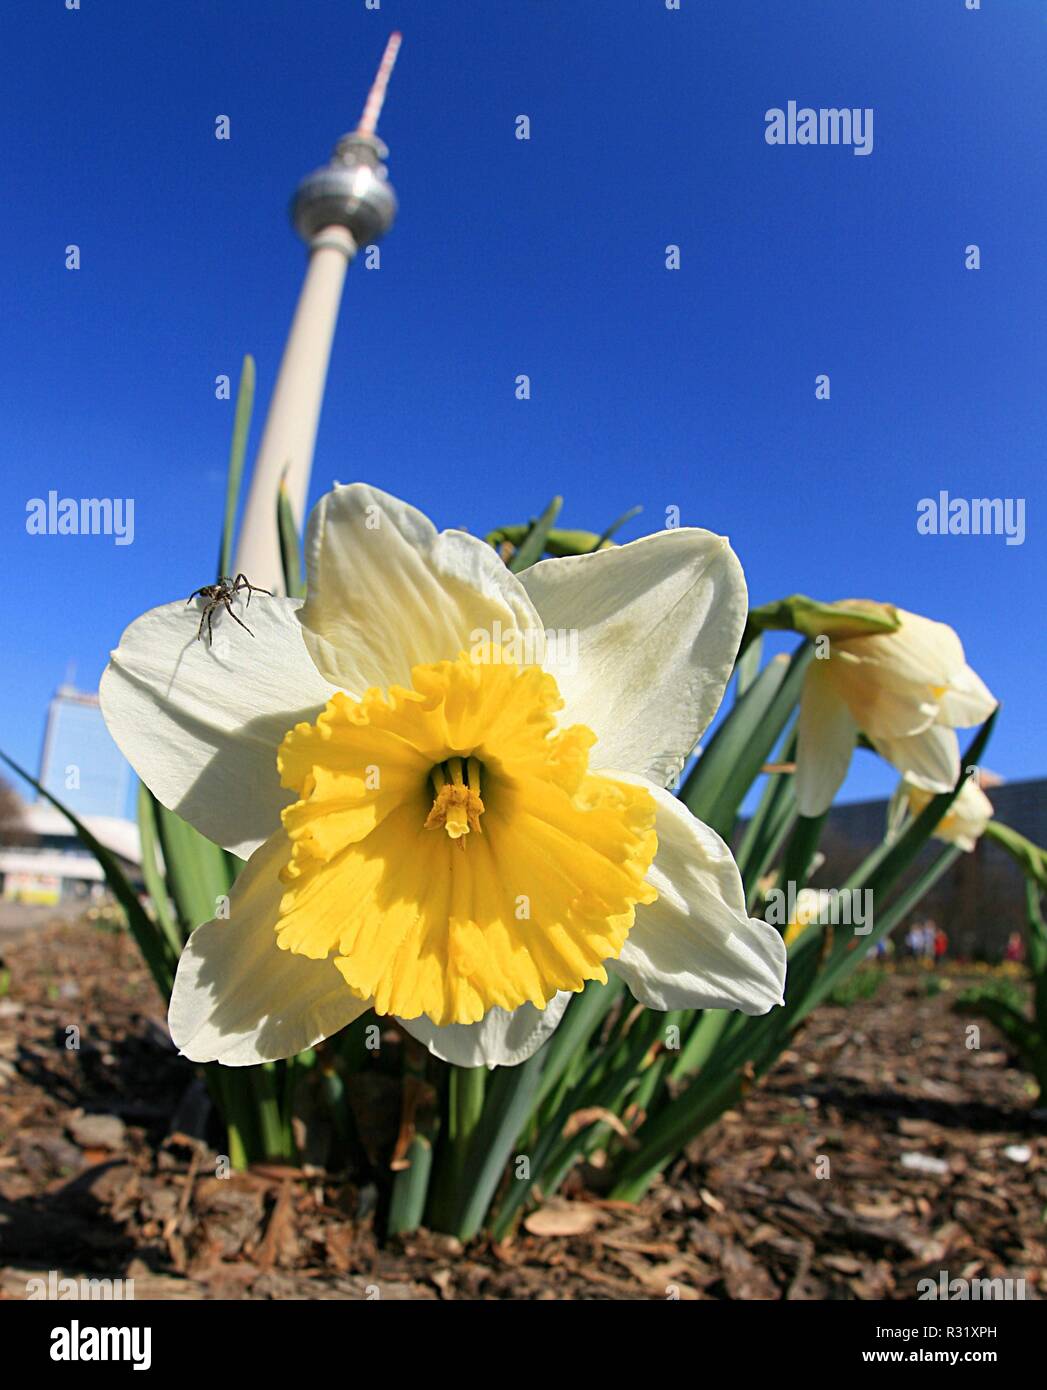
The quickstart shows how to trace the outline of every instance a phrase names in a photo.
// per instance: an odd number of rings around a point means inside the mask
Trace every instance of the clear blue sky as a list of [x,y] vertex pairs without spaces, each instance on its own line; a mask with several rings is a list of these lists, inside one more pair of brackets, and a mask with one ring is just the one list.
[[[646,509],[627,535],[659,527],[670,504],[689,522],[731,535],[756,604],[792,593],[883,598],[952,623],[1005,709],[987,762],[1011,779],[1047,772],[1044,708],[1044,444],[1047,433],[1046,11],[1040,0],[987,0],[973,13],[961,1],[687,0],[673,13],[659,0],[387,0],[373,13],[359,0],[81,0],[37,0],[7,9],[2,24],[4,215],[0,222],[0,394],[3,408],[2,545],[6,571],[0,666],[0,747],[35,767],[47,698],[72,660],[82,686],[93,687],[125,624],[145,608],[184,595],[212,576],[233,405],[214,399],[214,379],[254,352],[266,403],[305,264],[284,212],[297,182],[354,123],[388,32],[402,27],[405,40],[381,127],[402,209],[377,272],[351,268],[320,431],[312,492],[359,477],[411,498],[441,523],[480,531],[534,514],[555,491],[566,495],[564,524],[599,528],[634,502]],[[26,499],[58,494],[135,497],[135,542],[26,535]],[[917,536],[916,501],[945,488],[954,496],[1026,497],[1026,539]],[[788,103],[874,108],[874,150],[768,146],[763,112]],[[891,772],[863,754],[845,787],[848,798],[889,792]],[[514,377],[530,374],[534,398],[515,400]],[[681,271],[663,268],[667,243],[682,247]],[[64,269],[66,244],[82,247],[82,270]],[[963,268],[968,243],[981,246],[982,270]],[[815,400],[816,374],[831,375],[831,400]],[[214,139],[216,115],[231,117],[231,140]],[[530,142],[513,138],[519,113],[532,121]]]

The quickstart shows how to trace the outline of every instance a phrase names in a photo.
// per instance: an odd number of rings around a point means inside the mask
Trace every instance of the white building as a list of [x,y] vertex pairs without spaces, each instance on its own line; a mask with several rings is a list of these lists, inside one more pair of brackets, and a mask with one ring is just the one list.
[[[47,802],[23,804],[19,825],[0,829],[0,895],[4,900],[50,904],[69,899],[96,899],[106,896],[104,872],[92,853],[81,844],[68,819]],[[140,881],[141,852],[138,826],[132,821],[110,816],[83,816],[83,823],[105,848],[110,849],[133,884]]]

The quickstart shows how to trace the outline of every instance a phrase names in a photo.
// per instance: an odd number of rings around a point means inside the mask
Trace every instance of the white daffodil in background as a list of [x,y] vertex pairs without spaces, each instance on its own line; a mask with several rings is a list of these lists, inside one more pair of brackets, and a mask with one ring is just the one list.
[[[973,778],[968,778],[948,810],[933,832],[934,838],[956,845],[966,852],[974,851],[978,839],[982,836],[994,814],[994,809],[987,795]],[[895,791],[888,809],[888,828],[894,834],[908,815],[914,817],[920,814],[933,798],[933,793],[911,785],[903,779]]]
[[312,514],[306,539],[307,600],[258,597],[249,609],[253,637],[220,616],[212,645],[196,640],[197,617],[180,602],[153,609],[128,627],[101,681],[102,710],[114,738],[155,797],[217,843],[249,860],[233,887],[228,912],[194,931],[180,959],[170,1010],[171,1035],[187,1057],[241,1065],[292,1056],[370,1010],[395,1017],[436,1055],[462,1065],[519,1063],[553,1031],[572,993],[614,970],[642,1003],[657,1009],[721,1007],[759,1014],[782,1002],[786,953],[778,931],[748,917],[739,873],[726,845],[665,789],[720,705],[747,614],[742,569],[725,539],[702,530],[678,529],[590,555],[545,561],[514,577],[491,547],[462,531],[438,532],[420,512],[377,489],[357,484],[327,493]]
[[[831,640],[829,654],[811,661],[803,686],[798,725],[796,792],[800,813],[812,817],[826,812],[845,777],[860,731],[913,787],[935,794],[949,790],[959,781],[959,743],[954,730],[982,723],[995,708],[996,700],[966,661],[961,641],[950,626],[895,608],[889,609],[901,622],[896,631]],[[881,609],[885,606],[850,600],[831,607]]]

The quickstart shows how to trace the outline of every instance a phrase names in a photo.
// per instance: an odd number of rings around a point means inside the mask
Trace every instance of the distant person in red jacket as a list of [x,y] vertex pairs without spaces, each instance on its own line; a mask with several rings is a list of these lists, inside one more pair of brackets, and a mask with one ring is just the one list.
[[937,927],[934,936],[934,955],[936,961],[941,959],[946,953],[948,946],[948,940],[944,931],[941,927]]
[[1024,958],[1024,943],[1020,932],[1014,931],[1009,936],[1004,954],[1004,960],[1011,962],[1020,963]]

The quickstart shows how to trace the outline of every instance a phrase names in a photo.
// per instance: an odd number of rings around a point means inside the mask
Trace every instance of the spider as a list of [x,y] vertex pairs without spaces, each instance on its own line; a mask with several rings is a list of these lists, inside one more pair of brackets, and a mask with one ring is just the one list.
[[205,601],[196,638],[202,639],[205,621],[207,626],[209,645],[213,642],[211,619],[214,611],[224,606],[236,622],[253,636],[251,630],[234,614],[231,601],[240,591],[247,590],[247,607],[253,592],[259,592],[272,596],[270,591],[252,585],[242,573],[236,575],[235,579],[222,575],[217,583],[199,588],[192,593],[187,601],[187,606],[198,596],[203,597]]

